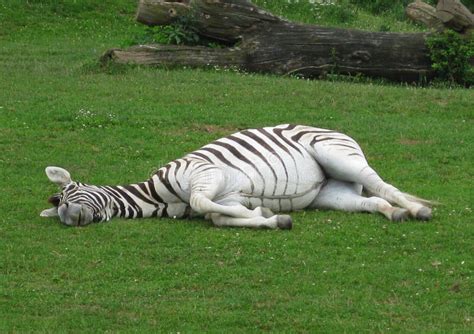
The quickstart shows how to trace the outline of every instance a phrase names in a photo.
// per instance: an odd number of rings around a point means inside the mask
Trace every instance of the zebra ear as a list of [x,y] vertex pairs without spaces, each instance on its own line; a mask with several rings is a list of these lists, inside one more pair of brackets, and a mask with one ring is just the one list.
[[61,187],[71,183],[71,178],[70,173],[66,170],[60,167],[48,166],[45,171],[48,178],[51,182],[55,183],[59,186]]
[[40,214],[41,217],[55,217],[59,216],[58,212],[58,208],[56,207],[52,207],[54,208],[47,209],[42,211]]

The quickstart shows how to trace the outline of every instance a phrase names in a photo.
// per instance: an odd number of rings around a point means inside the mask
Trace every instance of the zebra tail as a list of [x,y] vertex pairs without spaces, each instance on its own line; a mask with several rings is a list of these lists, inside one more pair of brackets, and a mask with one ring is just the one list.
[[[418,197],[411,194],[406,193],[402,192],[406,199],[410,201],[415,202],[427,207],[432,207],[436,206],[441,205],[441,203],[437,201],[423,199]],[[368,197],[373,196],[378,196],[368,191],[364,186],[363,190],[363,194]]]
[[413,195],[407,193],[403,193],[404,196],[410,201],[418,203],[428,207],[431,207],[436,206],[441,204],[440,202],[436,201],[423,199]]

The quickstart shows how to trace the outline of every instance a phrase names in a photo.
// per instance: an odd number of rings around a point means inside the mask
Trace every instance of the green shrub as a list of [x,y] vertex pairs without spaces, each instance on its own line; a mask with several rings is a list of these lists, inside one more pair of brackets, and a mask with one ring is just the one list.
[[197,33],[191,30],[185,30],[182,26],[178,25],[169,25],[167,26],[147,27],[145,33],[145,38],[149,38],[151,42],[155,42],[161,44],[173,44],[178,45],[182,44],[193,45],[199,43],[199,37]]
[[142,33],[135,37],[130,44],[146,44],[155,43],[159,44],[186,45],[197,45],[206,42],[201,40],[201,39],[194,27],[189,23],[189,19],[183,18],[172,24],[165,26],[145,27]]
[[474,55],[474,39],[472,35],[469,37],[462,36],[451,30],[446,30],[445,32],[433,35],[427,38],[427,45],[430,51],[430,56],[432,63],[432,67],[436,72],[438,78],[453,83],[459,83],[469,86],[474,83],[474,69],[470,62]]

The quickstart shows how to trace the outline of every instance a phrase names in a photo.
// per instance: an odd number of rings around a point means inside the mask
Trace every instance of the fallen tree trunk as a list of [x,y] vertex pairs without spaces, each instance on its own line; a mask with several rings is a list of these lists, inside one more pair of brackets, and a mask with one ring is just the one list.
[[454,30],[462,33],[466,32],[470,30],[474,27],[474,15],[458,0],[439,0],[436,9],[436,14],[438,18],[442,21],[445,26]]
[[311,78],[333,73],[354,75],[361,74],[371,77],[380,77],[398,81],[417,81],[423,78],[431,78],[434,73],[425,43],[426,33],[401,33],[369,32],[349,29],[329,28],[289,22],[259,8],[245,0],[177,0],[173,1],[153,0],[140,0],[136,20],[148,25],[166,25],[183,18],[192,24],[193,30],[203,37],[230,45],[226,48],[214,49],[198,46],[170,46],[160,45],[138,46],[124,50],[114,49],[107,51],[103,57],[104,61],[152,65],[201,67],[206,66],[233,67],[246,71],[269,73],[284,75],[294,74]]
[[436,8],[422,1],[416,1],[409,4],[406,9],[406,15],[413,21],[419,23],[437,31],[441,31],[445,28],[442,22],[436,15]]
[[440,0],[438,3],[436,8],[422,1],[417,0],[407,6],[406,11],[407,16],[414,21],[425,25],[430,28],[440,31],[449,28],[460,33],[467,33],[474,28],[474,15],[458,0]]

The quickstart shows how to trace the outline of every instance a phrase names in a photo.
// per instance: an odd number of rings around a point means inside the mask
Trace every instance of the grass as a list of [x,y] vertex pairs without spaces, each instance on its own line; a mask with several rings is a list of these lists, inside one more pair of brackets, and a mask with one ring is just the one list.
[[[197,332],[473,332],[474,315],[472,196],[474,121],[472,90],[423,88],[386,84],[315,81],[244,74],[228,71],[176,70],[124,67],[101,70],[94,65],[98,56],[107,48],[116,46],[142,29],[132,22],[134,4],[125,0],[98,5],[93,1],[76,2],[48,1],[11,2],[0,5],[0,236],[0,332],[46,331]],[[52,219],[40,219],[39,212],[48,206],[46,200],[56,189],[44,176],[44,166],[55,165],[67,168],[75,179],[96,184],[122,184],[145,179],[153,169],[233,130],[288,122],[309,124],[341,130],[356,138],[366,151],[369,161],[382,176],[403,190],[441,202],[431,223],[392,224],[377,215],[317,211],[293,213],[294,229],[290,232],[213,228],[206,220],[116,220],[83,228],[65,228]]]

